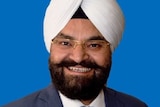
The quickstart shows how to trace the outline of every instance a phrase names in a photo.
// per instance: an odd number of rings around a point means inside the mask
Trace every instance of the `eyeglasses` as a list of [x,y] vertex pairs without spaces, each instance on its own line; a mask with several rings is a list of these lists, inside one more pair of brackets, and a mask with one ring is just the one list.
[[111,45],[106,41],[104,40],[94,40],[80,41],[69,39],[60,38],[56,38],[52,40],[52,44],[56,45],[57,47],[63,51],[70,51],[74,49],[79,45],[81,45],[84,50],[85,48],[85,51],[94,52],[100,52],[105,51],[103,50]]

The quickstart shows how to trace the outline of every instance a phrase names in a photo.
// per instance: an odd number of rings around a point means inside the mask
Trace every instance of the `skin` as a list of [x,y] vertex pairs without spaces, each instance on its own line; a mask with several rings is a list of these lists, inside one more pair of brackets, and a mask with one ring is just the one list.
[[[60,63],[64,58],[67,58],[72,60],[78,63],[79,63],[84,60],[90,60],[95,62],[100,66],[105,67],[106,65],[110,65],[111,61],[111,51],[109,46],[106,48],[104,48],[104,53],[90,53],[85,50],[81,45],[77,45],[72,51],[68,52],[65,53],[59,50],[56,46],[51,44],[50,55],[50,60],[56,63]],[[62,30],[60,33],[61,33],[64,35],[66,35],[71,38],[75,40],[81,41],[85,41],[91,39],[91,38],[95,38],[99,37],[103,38],[103,37],[99,31],[97,29],[91,22],[90,20],[86,19],[71,19],[68,23]],[[74,76],[89,77],[93,76],[94,72],[94,69],[92,69],[88,72],[75,72],[71,70],[67,69],[69,68],[64,67],[64,71],[65,75],[70,76]],[[86,105],[87,105],[91,103],[94,99],[89,99],[91,100],[85,100],[87,101],[81,100],[81,102]],[[75,68],[84,68],[83,66],[77,65],[76,64]]]

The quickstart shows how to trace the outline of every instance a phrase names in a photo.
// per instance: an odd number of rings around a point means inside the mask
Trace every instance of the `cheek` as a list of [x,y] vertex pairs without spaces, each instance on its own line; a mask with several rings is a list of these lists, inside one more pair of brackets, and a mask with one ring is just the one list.
[[99,55],[93,55],[91,56],[94,61],[99,65],[104,67],[105,66],[109,64],[110,66],[111,62],[111,54],[107,53]]
[[57,50],[57,49],[52,47],[50,51],[50,60],[56,63],[58,63],[62,61],[67,55],[67,54],[63,52],[59,52],[59,50]]

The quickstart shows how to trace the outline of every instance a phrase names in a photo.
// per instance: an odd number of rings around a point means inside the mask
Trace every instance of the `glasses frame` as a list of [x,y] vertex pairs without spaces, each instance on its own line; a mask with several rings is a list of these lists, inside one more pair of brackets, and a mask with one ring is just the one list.
[[87,44],[86,46],[87,42],[93,41],[97,41],[102,42],[104,43],[103,47],[105,44],[106,47],[111,45],[110,44],[110,43],[105,40],[89,40],[83,41],[75,40],[64,38],[55,38],[51,40],[52,45],[53,44],[58,42],[58,39],[63,39],[69,42],[70,42],[74,43],[72,45],[74,46],[71,46],[73,50],[74,49],[79,45],[84,49],[86,49],[86,48]]

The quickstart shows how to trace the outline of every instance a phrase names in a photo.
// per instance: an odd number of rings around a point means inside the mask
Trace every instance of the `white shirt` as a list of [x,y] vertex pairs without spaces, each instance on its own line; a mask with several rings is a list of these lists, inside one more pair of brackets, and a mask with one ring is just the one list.
[[[70,99],[65,96],[61,93],[59,92],[61,100],[62,100],[63,107],[78,107],[85,106],[83,103],[81,101],[77,100]],[[86,107],[88,106],[95,107],[105,107],[105,101],[103,89],[96,98],[88,105],[87,104]]]

